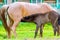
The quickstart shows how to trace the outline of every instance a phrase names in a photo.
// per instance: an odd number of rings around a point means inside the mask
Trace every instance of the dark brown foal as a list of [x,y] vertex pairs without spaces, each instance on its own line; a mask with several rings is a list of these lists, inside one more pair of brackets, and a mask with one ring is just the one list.
[[48,12],[44,14],[39,14],[33,15],[26,17],[25,17],[20,21],[27,22],[32,22],[36,23],[36,29],[34,38],[36,38],[39,27],[40,29],[40,34],[42,38],[43,26],[44,24],[48,22],[51,22],[53,26],[54,32],[54,34],[55,36],[57,32],[58,34],[57,35],[59,35],[59,29],[57,19],[58,21],[58,13],[54,11],[49,11],[51,12]]

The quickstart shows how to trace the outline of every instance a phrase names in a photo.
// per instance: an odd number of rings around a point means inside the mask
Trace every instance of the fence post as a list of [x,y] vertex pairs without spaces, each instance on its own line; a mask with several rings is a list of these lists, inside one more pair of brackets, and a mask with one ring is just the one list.
[[7,4],[7,0],[4,0],[4,4]]
[[58,0],[56,0],[56,5],[58,9]]

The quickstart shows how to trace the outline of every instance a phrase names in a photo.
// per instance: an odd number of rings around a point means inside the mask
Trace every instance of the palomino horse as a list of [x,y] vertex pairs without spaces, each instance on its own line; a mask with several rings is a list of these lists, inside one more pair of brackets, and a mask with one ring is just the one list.
[[[60,32],[59,31],[58,28],[59,30],[58,23],[58,13],[54,11],[49,11],[51,12],[48,12],[44,14],[37,14],[26,17],[25,17],[20,21],[25,22],[33,22],[37,25],[36,28],[35,34],[34,38],[36,38],[38,31],[39,27],[40,29],[40,34],[42,38],[43,26],[44,24],[48,22],[51,22],[54,30],[54,35],[57,35],[55,34]],[[58,35],[60,34],[56,34]]]
[[[42,14],[40,13],[44,14],[48,12],[53,11],[52,7],[46,3],[35,4],[23,2],[17,2],[13,3],[7,6],[9,7],[8,10],[8,14],[9,18],[12,22],[11,23],[7,22],[8,26],[12,28],[11,29],[13,32],[16,37],[16,32],[15,31],[18,24],[21,20],[22,18],[28,16],[36,14]],[[55,10],[54,9],[54,11],[55,11]]]

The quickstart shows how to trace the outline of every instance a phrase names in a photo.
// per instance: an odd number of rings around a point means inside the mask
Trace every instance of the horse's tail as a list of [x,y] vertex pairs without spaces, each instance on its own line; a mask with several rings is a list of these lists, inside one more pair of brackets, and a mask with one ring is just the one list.
[[9,12],[8,13],[9,5],[6,10],[7,15],[6,13],[7,25],[10,27],[12,25],[13,21],[10,17]]
[[6,10],[6,15],[5,16],[7,17],[5,17],[7,21],[6,20],[8,27],[10,24],[10,18],[8,13],[9,5]]
[[9,20],[10,22],[8,12],[9,6],[8,5],[4,5],[3,7],[2,5],[2,14],[4,15],[4,19],[5,19],[8,26],[9,26],[9,22],[8,24]]
[[9,5],[6,10],[8,14]]
[[1,11],[1,19],[3,24],[6,31],[10,31],[10,29],[7,24],[5,16],[6,16],[5,13],[6,15],[6,11],[8,7],[6,4],[6,6],[2,6]]
[[2,16],[4,14],[6,20],[7,15],[7,13],[9,6],[8,5],[3,5],[1,9],[2,13]]
[[9,5],[5,10],[5,17],[7,20],[8,13]]

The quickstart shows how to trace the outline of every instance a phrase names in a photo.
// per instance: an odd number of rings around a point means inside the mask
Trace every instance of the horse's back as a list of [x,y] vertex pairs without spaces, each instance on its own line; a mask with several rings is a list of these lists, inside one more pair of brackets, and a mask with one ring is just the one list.
[[[52,10],[48,5],[43,3],[41,4],[36,4],[24,2],[16,2],[11,4],[10,3],[8,11],[10,15],[10,16],[12,19],[16,19],[17,20],[16,18],[20,19],[18,18],[28,16],[41,13],[43,14]],[[12,18],[12,16],[13,16],[13,17]],[[15,16],[15,17],[14,18],[14,16]]]

